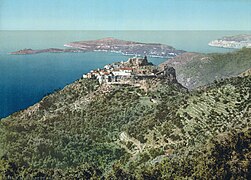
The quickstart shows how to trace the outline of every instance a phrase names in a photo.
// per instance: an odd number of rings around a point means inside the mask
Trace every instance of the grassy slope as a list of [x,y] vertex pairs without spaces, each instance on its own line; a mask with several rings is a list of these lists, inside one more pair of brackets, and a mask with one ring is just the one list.
[[58,92],[45,97],[42,101],[26,110],[14,114],[0,122],[0,137],[1,152],[8,161],[13,161],[19,166],[29,167],[33,169],[43,169],[48,168],[58,169],[75,168],[87,163],[95,165],[103,172],[108,172],[114,162],[121,161],[119,167],[125,168],[133,174],[135,169],[143,169],[148,164],[150,168],[156,163],[161,162],[170,157],[177,157],[181,158],[192,152],[197,152],[204,143],[219,134],[235,130],[240,130],[250,127],[250,98],[251,76],[241,78],[236,78],[218,82],[210,87],[187,93],[180,91],[176,86],[160,83],[155,85],[146,92],[138,88],[126,87],[116,87],[98,86],[96,81],[86,80],[80,80]]
[[250,68],[251,68],[251,48],[243,48],[243,49],[235,52],[222,54],[209,54],[187,53],[183,54],[173,59],[162,64],[167,64],[174,67],[176,69],[178,81],[187,88],[192,89],[196,87],[205,85],[211,83],[216,79],[220,79],[223,78],[236,76]]

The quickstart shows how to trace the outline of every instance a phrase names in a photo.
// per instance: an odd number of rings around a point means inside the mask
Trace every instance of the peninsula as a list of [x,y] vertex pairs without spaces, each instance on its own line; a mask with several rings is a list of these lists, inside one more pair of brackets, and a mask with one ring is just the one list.
[[211,41],[208,45],[210,46],[226,48],[236,49],[240,49],[244,47],[251,47],[251,35],[243,34],[242,35],[230,36],[226,36],[222,38],[215,40]]
[[177,50],[171,46],[163,44],[157,43],[145,43],[130,41],[126,41],[113,38],[105,38],[103,39],[87,41],[81,41],[68,43],[64,45],[66,49],[51,48],[39,50],[28,49],[18,50],[20,51],[11,52],[10,54],[18,55],[31,54],[43,53],[70,52],[91,52],[98,51],[111,52],[120,53],[124,55],[133,55],[142,56],[146,55],[152,57],[171,58],[181,54],[185,52],[186,51],[181,50]]

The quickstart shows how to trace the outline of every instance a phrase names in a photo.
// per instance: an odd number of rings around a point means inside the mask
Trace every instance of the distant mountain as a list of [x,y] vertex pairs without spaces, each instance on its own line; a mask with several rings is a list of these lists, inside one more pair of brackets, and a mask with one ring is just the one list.
[[197,87],[206,85],[211,83],[215,80],[218,80],[222,78],[237,76],[243,72],[251,68],[251,48],[244,48],[235,52],[227,53],[213,53],[209,54],[191,53],[185,53],[170,60],[168,60],[160,65],[161,66],[167,65],[175,68],[177,73],[177,80],[184,86],[190,89],[196,88]]
[[251,35],[245,35],[246,34],[242,35],[228,36],[223,37],[223,38],[211,41],[209,44],[211,46],[226,48],[229,48],[240,49],[244,47],[251,47]]
[[25,49],[10,53],[15,55],[22,54],[30,54],[45,53],[66,52],[87,52],[100,51],[113,52],[120,53],[124,55],[130,55],[145,56],[145,55],[154,57],[158,57],[169,58],[174,57],[185,52],[185,51],[181,50],[177,50],[174,48],[170,46],[162,44],[156,43],[143,43],[130,41],[126,41],[112,38],[106,38],[102,39],[89,41],[83,41],[68,43],[63,46],[70,47],[70,49],[63,49],[53,48],[38,50],[29,49]]
[[[61,90],[44,97],[41,101],[25,110],[15,113],[0,121],[0,178],[25,179],[47,178],[58,179],[189,179],[236,179],[240,178],[247,179],[250,173],[251,142],[250,121],[251,113],[250,108],[251,76],[239,77],[214,82],[213,84],[188,92],[175,81],[170,81],[162,77],[151,79],[138,79],[141,85],[137,86],[122,84],[99,84],[96,79],[80,79]],[[228,58],[233,56],[245,58],[250,52],[245,50],[234,53],[214,56],[221,58],[211,59],[204,55],[196,54],[188,54],[180,59],[186,58],[187,62],[176,62],[189,65],[192,59],[199,75],[203,72],[207,73],[202,64],[213,64],[218,60],[225,64],[228,60],[236,62]],[[220,63],[210,67],[220,67]],[[225,56],[227,60],[221,60]],[[243,63],[239,58],[238,62]],[[172,68],[172,73],[176,72]]]

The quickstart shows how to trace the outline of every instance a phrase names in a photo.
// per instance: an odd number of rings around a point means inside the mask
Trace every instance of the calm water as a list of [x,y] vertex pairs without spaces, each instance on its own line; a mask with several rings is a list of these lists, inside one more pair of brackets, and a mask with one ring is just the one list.
[[[128,57],[117,54],[100,52],[86,53],[64,53],[52,54],[48,53],[44,54],[26,55],[10,55],[6,53],[21,49],[28,48],[37,49],[53,47],[62,48],[65,43],[74,41],[85,40],[92,40],[107,37],[112,37],[127,40],[146,42],[157,42],[170,45],[178,49],[182,49],[188,51],[209,53],[207,52],[226,52],[231,50],[219,48],[214,48],[207,45],[209,41],[219,38],[225,35],[247,34],[251,32],[231,31],[0,31],[0,118],[5,117],[14,112],[25,108],[37,102],[46,94],[56,89],[61,88],[79,78],[85,73],[92,69],[104,66],[106,64],[117,61],[127,60]],[[166,60],[159,58],[149,58],[153,63],[158,64]]]

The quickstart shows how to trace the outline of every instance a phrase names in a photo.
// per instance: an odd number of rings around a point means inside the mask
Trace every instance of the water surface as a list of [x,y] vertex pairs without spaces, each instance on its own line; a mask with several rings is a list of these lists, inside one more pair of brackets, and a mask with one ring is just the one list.
[[[12,113],[25,108],[39,101],[44,95],[64,86],[74,81],[82,76],[82,74],[96,68],[102,67],[106,64],[118,61],[127,60],[128,57],[119,54],[99,52],[85,53],[51,53],[28,55],[10,55],[7,53],[25,48],[40,49],[53,47],[58,48],[62,48],[65,43],[82,40],[93,40],[107,37],[111,37],[126,40],[145,42],[156,42],[170,45],[178,49],[195,52],[209,53],[210,52],[226,52],[233,51],[229,49],[217,48],[207,46],[208,42],[226,35],[245,34],[251,34],[251,32],[235,31],[0,31],[0,118],[8,116]],[[167,60],[159,58],[149,58],[155,65]]]

